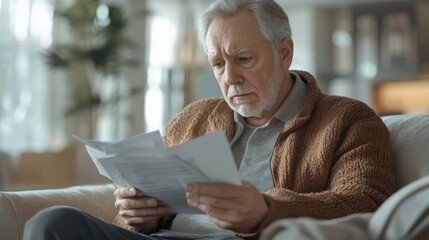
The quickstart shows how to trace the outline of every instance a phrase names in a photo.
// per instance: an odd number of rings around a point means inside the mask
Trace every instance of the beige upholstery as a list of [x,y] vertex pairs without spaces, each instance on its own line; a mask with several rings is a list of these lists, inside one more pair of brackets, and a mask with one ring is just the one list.
[[422,115],[402,115],[388,116],[382,118],[389,130],[391,135],[390,142],[390,147],[392,151],[395,164],[397,179],[397,186],[400,188],[424,176],[429,175],[429,115]]
[[72,142],[57,151],[52,151],[40,153],[32,152],[24,152],[20,156],[16,170],[15,183],[17,185],[26,186],[31,189],[44,188],[65,187],[74,185],[76,181],[75,179],[76,173],[76,143]]
[[6,153],[2,152],[0,152],[0,188],[1,190],[3,186],[7,186],[11,181],[13,176],[11,175],[12,169],[12,156]]
[[0,192],[0,239],[9,240],[17,240],[22,239],[22,235],[25,224],[27,220],[40,210],[47,207],[55,205],[66,205],[79,208],[93,215],[108,221],[112,221],[116,213],[114,206],[114,198],[113,193],[116,187],[111,184],[103,184],[105,185],[82,186],[78,186],[67,188],[46,190],[32,191],[6,192]]

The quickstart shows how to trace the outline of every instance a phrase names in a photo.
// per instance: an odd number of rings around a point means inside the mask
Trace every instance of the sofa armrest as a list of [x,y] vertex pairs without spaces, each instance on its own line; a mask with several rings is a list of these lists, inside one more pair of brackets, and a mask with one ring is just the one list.
[[410,115],[398,115],[381,117],[384,123],[385,123],[390,133],[390,147],[392,151],[396,172],[398,189],[416,180],[429,174],[429,166],[428,162],[429,150],[428,146],[429,138],[429,114],[418,114]]
[[262,240],[275,240],[294,239],[307,240],[311,239],[324,240],[340,240],[344,239],[351,240],[370,239],[370,235],[367,231],[368,225],[373,213],[356,213],[344,217],[326,220],[320,220],[312,218],[302,217],[303,218],[280,219],[271,224],[265,229],[263,231],[259,239]]
[[59,189],[39,190],[8,192],[0,192],[0,236],[5,239],[14,240],[22,239],[23,231],[26,221],[40,210],[51,206],[60,205],[65,205],[79,208],[97,217],[108,221],[112,221],[117,212],[114,206],[115,199],[113,193],[116,187],[112,184],[103,184],[101,185],[89,185],[77,186]]

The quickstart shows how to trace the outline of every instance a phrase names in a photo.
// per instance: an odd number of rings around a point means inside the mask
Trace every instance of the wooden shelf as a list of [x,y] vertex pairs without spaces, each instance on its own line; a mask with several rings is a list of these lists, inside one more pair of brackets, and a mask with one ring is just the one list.
[[372,108],[380,115],[402,114],[419,113],[429,113],[429,76],[428,78],[413,80],[389,81],[377,82],[372,87]]

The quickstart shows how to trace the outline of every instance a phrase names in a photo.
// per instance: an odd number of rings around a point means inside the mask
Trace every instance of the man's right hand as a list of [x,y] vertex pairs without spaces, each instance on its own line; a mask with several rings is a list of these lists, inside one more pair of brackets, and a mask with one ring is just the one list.
[[121,186],[114,192],[115,198],[116,196],[115,206],[118,210],[119,216],[121,216],[125,222],[125,223],[134,228],[137,232],[150,233],[156,231],[157,226],[159,218],[167,214],[167,209],[158,205],[157,199],[151,197],[139,195],[137,189],[133,187],[127,186]]

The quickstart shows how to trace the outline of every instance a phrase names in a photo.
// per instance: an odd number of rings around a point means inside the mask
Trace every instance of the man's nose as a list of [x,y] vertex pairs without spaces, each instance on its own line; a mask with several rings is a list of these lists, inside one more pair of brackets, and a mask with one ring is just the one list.
[[235,85],[243,81],[243,77],[239,68],[232,63],[228,63],[225,65],[225,69],[224,80],[228,85]]

